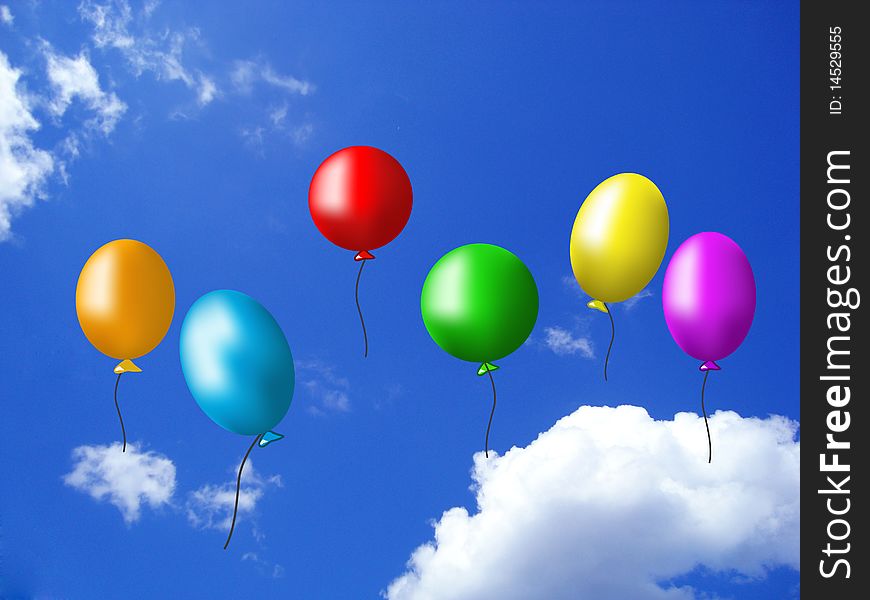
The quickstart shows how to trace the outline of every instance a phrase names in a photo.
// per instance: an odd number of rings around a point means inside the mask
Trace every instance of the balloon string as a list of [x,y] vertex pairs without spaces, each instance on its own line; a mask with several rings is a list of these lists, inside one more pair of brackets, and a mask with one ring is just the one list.
[[710,372],[709,370],[705,371],[701,392],[701,402],[705,425],[707,431],[708,443],[708,464],[711,463],[712,455],[712,446],[709,427],[704,402],[704,395],[707,378]]
[[605,360],[604,367],[604,378],[606,382],[608,378],[607,375],[607,369],[612,347],[614,342],[615,336],[615,328],[611,310],[606,303],[602,302],[602,303],[607,310],[607,313],[609,317],[611,326],[611,337],[608,349]]
[[226,550],[230,542],[233,533],[237,515],[240,491],[242,472],[249,455],[253,448],[264,434],[257,435],[245,454],[238,471],[237,484],[234,508],[231,526],[224,548]]
[[364,357],[367,357],[368,347],[367,335],[362,312],[359,301],[359,285],[363,268],[367,260],[364,259],[359,262],[361,262],[355,288],[355,300],[359,315],[363,333],[365,346]]
[[120,409],[118,401],[118,389],[120,380],[123,373],[119,373],[117,377],[115,386],[114,391],[114,400],[117,412],[121,427],[123,440],[122,452],[126,452],[126,435],[125,428]]
[[493,377],[488,365],[489,364],[484,364],[487,373],[491,382],[493,394],[493,404],[486,432],[485,441],[485,455],[488,459],[488,440],[490,432],[493,417],[496,406],[496,389]]

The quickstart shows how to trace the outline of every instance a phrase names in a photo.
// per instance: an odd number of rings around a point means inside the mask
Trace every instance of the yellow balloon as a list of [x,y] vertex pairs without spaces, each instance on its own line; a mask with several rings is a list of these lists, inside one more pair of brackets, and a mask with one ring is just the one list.
[[603,302],[621,302],[637,294],[649,283],[661,264],[667,245],[669,230],[668,210],[662,194],[652,181],[640,175],[632,173],[621,173],[605,180],[592,191],[580,207],[572,229],[570,244],[570,256],[573,272],[582,289],[594,299]]
[[83,267],[76,287],[76,309],[80,326],[88,339],[100,352],[117,359],[133,359],[148,353],[158,345],[168,331],[173,316],[175,304],[175,291],[170,271],[159,254],[146,244],[132,239],[121,239],[107,243],[92,254]]

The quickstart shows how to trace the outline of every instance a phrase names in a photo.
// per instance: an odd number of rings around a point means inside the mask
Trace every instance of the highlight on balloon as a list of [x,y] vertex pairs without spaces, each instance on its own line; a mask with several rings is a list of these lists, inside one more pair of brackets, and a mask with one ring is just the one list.
[[756,285],[750,262],[739,245],[726,235],[715,232],[703,232],[694,235],[681,244],[672,257],[667,267],[663,283],[662,300],[665,319],[670,334],[684,352],[701,362],[699,369],[704,375],[701,390],[701,404],[708,440],[708,463],[712,462],[712,440],[706,413],[704,393],[710,371],[720,371],[717,362],[732,354],[742,343],[750,330],[756,307]]
[[421,290],[421,311],[424,324],[430,336],[444,351],[459,359],[479,364],[477,376],[488,376],[492,387],[493,401],[485,438],[485,454],[488,458],[489,436],[496,405],[496,388],[492,372],[500,368],[493,362],[512,353],[527,340],[533,329],[538,315],[539,301],[538,290],[531,272],[519,258],[509,251],[496,245],[476,243],[459,247],[442,256],[429,271]]
[[188,310],[181,327],[179,350],[183,375],[190,392],[201,409],[212,421],[229,431],[244,436],[254,436],[239,466],[232,521],[224,547],[228,547],[233,534],[237,516],[242,474],[249,455],[255,446],[264,447],[284,436],[271,430],[283,419],[290,407],[295,385],[295,370],[291,350],[282,329],[266,308],[245,293],[231,290],[218,290],[202,295]]
[[130,239],[118,239],[103,245],[90,256],[81,270],[76,287],[76,312],[81,329],[91,344],[102,353],[120,361],[115,367],[114,402],[120,424],[123,442],[122,452],[126,451],[126,431],[118,399],[118,390],[121,378],[126,373],[139,373],[142,369],[132,361],[148,354],[161,342],[170,327],[175,307],[175,291],[171,273],[160,255],[145,243]]
[[351,146],[338,151],[326,158],[314,173],[309,188],[309,209],[315,225],[322,235],[339,247],[356,252],[353,259],[360,263],[355,285],[355,300],[364,339],[364,358],[368,355],[368,338],[359,297],[360,280],[366,263],[376,257],[370,252],[386,245],[399,235],[409,220],[413,202],[413,193],[409,177],[400,163],[388,153],[370,146]]
[[570,238],[570,259],[573,273],[582,290],[591,297],[587,307],[608,315],[611,327],[611,337],[604,365],[604,380],[608,380],[608,366],[616,334],[611,305],[632,298],[646,287],[658,271],[666,250],[669,233],[669,214],[663,195],[655,184],[644,176],[633,173],[621,173],[607,179],[594,188],[581,205],[574,222]]

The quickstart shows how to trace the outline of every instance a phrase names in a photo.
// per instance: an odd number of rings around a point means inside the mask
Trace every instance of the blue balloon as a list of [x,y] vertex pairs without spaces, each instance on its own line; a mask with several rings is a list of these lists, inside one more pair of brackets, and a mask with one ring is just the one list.
[[200,297],[190,308],[182,324],[180,336],[180,356],[182,369],[188,388],[200,407],[211,420],[228,430],[243,435],[263,434],[275,426],[284,417],[291,403],[295,382],[294,363],[288,343],[280,327],[271,314],[256,300],[240,292],[229,290],[217,290]]

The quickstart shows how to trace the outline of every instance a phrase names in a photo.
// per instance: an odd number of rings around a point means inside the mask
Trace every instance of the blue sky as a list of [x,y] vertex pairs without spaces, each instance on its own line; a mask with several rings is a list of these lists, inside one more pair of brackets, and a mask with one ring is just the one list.
[[[722,231],[740,244],[753,266],[759,294],[755,322],[744,344],[707,384],[708,410],[735,410],[746,432],[771,414],[798,420],[798,3],[437,3],[130,3],[119,3],[10,2],[0,14],[0,135],[13,152],[0,152],[0,348],[2,482],[0,501],[0,590],[12,597],[64,598],[280,596],[294,598],[375,598],[403,573],[414,549],[433,539],[432,523],[454,506],[475,512],[480,501],[469,477],[490,409],[489,387],[471,365],[444,354],[427,335],[419,313],[419,290],[430,266],[444,253],[467,242],[490,242],[509,248],[529,266],[540,289],[540,315],[529,342],[498,364],[499,405],[490,442],[500,456],[516,445],[516,455],[580,406],[642,405],[653,419],[669,421],[680,411],[698,411],[699,371],[668,335],[659,294],[665,265],[681,241],[702,230]],[[242,515],[229,551],[224,551],[217,490],[229,482],[248,442],[208,421],[183,382],[176,346],[183,314],[198,296],[217,288],[239,289],[263,302],[282,325],[297,362],[297,389],[290,411],[278,429],[287,439],[254,453],[249,489],[255,509]],[[74,290],[80,268],[97,246],[122,236],[143,240],[160,252],[175,276],[176,317],[164,341],[120,385],[128,437],[137,447],[144,472],[174,470],[171,494],[141,502],[137,515],[70,483],[78,447],[103,448],[119,438],[111,395],[114,362],[90,347],[75,319]],[[610,330],[605,316],[585,309],[586,298],[569,278],[568,236],[581,201],[602,179],[622,171],[640,172],[658,184],[669,206],[671,231],[665,262],[643,298],[614,310],[618,333],[606,385],[600,373]],[[356,267],[351,255],[320,237],[307,212],[307,183],[320,161],[339,148],[358,144],[379,146],[402,162],[414,187],[414,210],[405,231],[365,270],[361,290],[371,350],[365,361],[353,295]],[[756,540],[749,531],[747,539],[672,568],[623,565],[602,546],[599,566],[701,598],[786,598],[797,592],[795,533]],[[720,485],[748,486],[757,463],[795,444],[763,438],[717,472]],[[502,572],[525,559],[520,547],[493,568]],[[742,542],[758,551],[755,564],[739,563]],[[768,497],[797,501],[793,481]],[[547,540],[525,524],[516,539]],[[570,587],[549,590],[549,597],[575,597]],[[650,470],[670,462],[665,455],[648,457]],[[636,422],[638,440],[658,426]],[[706,438],[700,437],[698,457],[706,461]],[[553,581],[572,580],[554,565]],[[479,465],[478,492],[489,471]],[[605,585],[597,597],[620,597]]]

